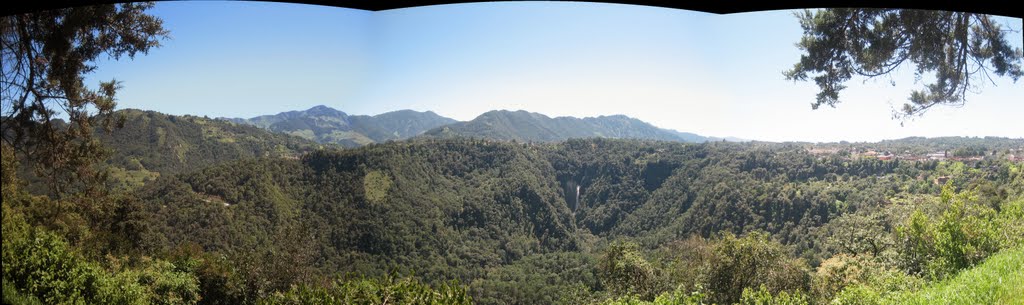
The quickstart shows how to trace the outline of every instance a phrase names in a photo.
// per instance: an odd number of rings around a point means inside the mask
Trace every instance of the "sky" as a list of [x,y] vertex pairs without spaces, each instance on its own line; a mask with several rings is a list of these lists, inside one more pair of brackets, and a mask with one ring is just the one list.
[[[552,116],[584,117],[623,114],[665,128],[711,136],[728,136],[765,141],[874,141],[915,136],[983,136],[1024,137],[1024,82],[999,77],[968,96],[966,106],[931,109],[922,117],[903,123],[892,119],[892,108],[901,106],[918,86],[908,65],[890,76],[866,81],[856,77],[847,83],[836,108],[810,109],[818,88],[811,82],[788,82],[781,74],[799,60],[801,52],[794,46],[803,33],[792,11],[770,11],[723,15],[638,5],[574,2],[495,2],[436,5],[375,12],[317,5],[258,2],[159,2],[148,12],[161,18],[171,35],[159,48],[129,60],[98,62],[99,69],[86,79],[92,83],[116,78],[124,87],[118,92],[118,107],[214,117],[250,117],[326,105],[351,114],[373,115],[401,109],[429,111],[464,122],[492,109],[525,110]],[[1018,32],[1007,36],[1015,47],[1021,47],[1021,18],[997,18]]]

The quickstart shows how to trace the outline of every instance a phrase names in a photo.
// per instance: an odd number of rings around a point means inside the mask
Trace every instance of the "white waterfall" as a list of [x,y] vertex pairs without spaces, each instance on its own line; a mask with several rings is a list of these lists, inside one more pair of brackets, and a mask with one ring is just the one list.
[[575,201],[576,201],[574,205],[574,212],[577,208],[578,209],[579,198],[580,192],[580,186],[577,186],[576,190],[576,194]]

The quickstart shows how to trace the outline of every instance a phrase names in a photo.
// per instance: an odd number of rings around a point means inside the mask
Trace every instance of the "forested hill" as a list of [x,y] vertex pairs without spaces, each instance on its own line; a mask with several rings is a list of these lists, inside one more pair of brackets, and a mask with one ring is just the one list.
[[[51,296],[26,287],[72,287],[85,296],[149,289],[152,299],[185,298],[191,304],[290,304],[305,299],[317,304],[359,295],[372,298],[388,291],[411,291],[427,285],[462,296],[461,286],[477,304],[633,304],[661,300],[660,304],[735,303],[751,298],[803,298],[794,304],[821,304],[913,293],[928,283],[938,283],[1002,250],[1021,246],[1024,238],[1024,166],[1015,158],[1024,148],[996,139],[969,142],[990,153],[963,160],[906,160],[818,151],[802,143],[688,143],[648,140],[592,138],[530,143],[483,139],[421,137],[348,149],[318,146],[310,141],[221,120],[126,110],[126,126],[104,138],[114,155],[110,167],[128,177],[144,176],[113,196],[57,201],[28,195],[8,169],[18,165],[4,145],[4,277],[14,296]],[[106,286],[82,286],[70,275],[33,283],[33,274],[70,268],[102,278]],[[885,143],[900,151],[920,149],[916,141]],[[405,279],[396,283],[390,271]]]
[[[312,281],[315,277],[350,272],[378,276],[395,269],[415,273],[433,283],[459,278],[464,284],[487,275],[491,269],[510,264],[526,257],[558,253],[578,253],[579,245],[575,221],[564,198],[554,170],[542,152],[515,145],[462,140],[438,142],[397,142],[344,150],[315,151],[298,160],[268,158],[235,162],[176,177],[162,177],[140,193],[152,215],[153,241],[153,252],[188,244],[242,258],[261,269],[251,279],[263,290],[287,289],[290,284]],[[573,254],[574,265],[585,265],[585,256]],[[264,285],[259,279],[278,279]]]
[[237,123],[254,125],[269,130],[298,136],[322,143],[335,143],[347,147],[355,147],[373,143],[380,143],[392,140],[402,140],[418,135],[429,129],[456,122],[455,120],[438,115],[432,111],[422,112],[407,110],[402,110],[385,113],[373,116],[359,115],[349,115],[344,112],[326,106],[320,105],[301,111],[292,111],[271,115],[265,115],[247,119],[238,118],[224,119]]
[[168,115],[153,111],[127,109],[118,111],[113,115],[123,115],[125,119],[124,126],[108,132],[98,132],[99,138],[111,153],[107,163],[112,166],[112,183],[138,187],[145,180],[150,180],[156,176],[187,172],[234,160],[261,157],[286,158],[297,158],[302,154],[324,145],[297,137],[270,132],[256,127],[201,117]]
[[[851,234],[883,234],[906,221],[915,208],[936,216],[935,198],[942,187],[934,182],[938,177],[951,177],[950,188],[974,191],[978,203],[990,207],[1020,195],[1024,183],[1019,166],[1000,158],[967,164],[930,161],[913,162],[812,155],[802,145],[761,143],[682,143],[597,138],[533,144],[464,139],[418,139],[343,150],[318,150],[298,160],[271,158],[236,161],[179,176],[162,178],[145,186],[140,195],[150,216],[147,246],[157,252],[188,244],[248,262],[237,272],[249,272],[246,280],[275,279],[267,282],[246,282],[259,291],[287,290],[291,284],[315,282],[316,278],[349,272],[380,277],[390,269],[414,273],[421,279],[435,285],[454,278],[467,285],[474,300],[482,304],[523,303],[550,304],[574,297],[596,298],[622,292],[602,280],[600,260],[621,240],[633,240],[653,263],[674,273],[645,275],[645,293],[668,291],[682,284],[714,287],[711,296],[720,303],[734,303],[745,286],[724,286],[711,281],[732,281],[729,272],[705,266],[709,254],[692,253],[732,243],[779,243],[768,265],[784,269],[767,270],[752,283],[772,284],[771,291],[810,289],[805,269],[840,253],[876,253],[898,250],[891,240],[875,244],[847,244],[849,226],[878,231]],[[745,234],[764,231],[753,240],[717,239],[724,234]],[[679,243],[695,236],[709,239],[689,246]]]
[[[423,136],[347,149],[228,121],[124,109],[125,127],[99,137],[113,154],[107,164],[115,197],[90,198],[70,210],[42,197],[26,196],[14,176],[5,177],[5,229],[23,228],[26,223],[60,235],[58,241],[34,238],[24,230],[5,235],[5,257],[29,257],[5,262],[6,277],[22,279],[44,267],[29,264],[56,250],[83,256],[61,256],[63,260],[89,260],[97,274],[133,275],[109,256],[152,257],[180,286],[168,294],[202,296],[198,304],[288,303],[296,299],[325,300],[351,294],[339,289],[364,289],[343,279],[387,279],[390,272],[430,287],[463,287],[477,304],[630,304],[661,299],[669,303],[735,303],[756,293],[763,298],[800,296],[816,304],[858,299],[871,292],[883,299],[937,283],[1003,249],[1021,247],[1024,234],[1024,143],[1016,139],[941,138],[846,144],[684,142],[593,137],[567,140],[495,141],[489,138]],[[969,158],[927,159],[882,158],[863,150],[928,151],[969,146]],[[4,173],[16,164],[4,146]],[[843,274],[850,263],[865,269],[864,273]],[[163,285],[168,282],[147,282],[139,275],[138,285]],[[150,268],[144,259],[128,268]],[[29,287],[27,282],[11,282],[12,287]],[[633,119],[610,117],[627,125]],[[908,284],[893,288],[887,280]]]
[[566,117],[551,118],[542,114],[524,111],[495,110],[487,112],[470,121],[451,124],[436,128],[426,132],[425,136],[442,138],[461,137],[469,137],[522,142],[550,142],[561,141],[573,138],[590,138],[595,137],[608,138],[643,139],[652,140],[690,142],[703,142],[709,139],[698,135],[662,129],[645,122],[622,115],[591,117],[584,118]]

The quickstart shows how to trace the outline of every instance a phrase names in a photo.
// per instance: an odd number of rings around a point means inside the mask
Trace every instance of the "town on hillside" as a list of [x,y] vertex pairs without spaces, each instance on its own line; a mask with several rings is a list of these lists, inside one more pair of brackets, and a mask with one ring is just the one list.
[[896,149],[886,149],[874,147],[869,144],[863,145],[840,146],[828,144],[822,145],[813,145],[806,148],[809,153],[817,156],[838,155],[849,160],[856,159],[876,159],[885,161],[892,160],[915,161],[956,161],[965,162],[1003,159],[1015,162],[1024,162],[1024,147],[1001,149],[991,149],[969,148],[965,147],[953,149],[933,150],[921,152],[917,152],[906,149],[900,151]]

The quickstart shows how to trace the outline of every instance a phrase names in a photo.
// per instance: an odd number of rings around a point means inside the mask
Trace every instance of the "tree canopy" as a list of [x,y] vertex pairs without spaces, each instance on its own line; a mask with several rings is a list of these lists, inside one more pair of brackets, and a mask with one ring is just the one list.
[[979,92],[981,85],[987,80],[992,82],[992,76],[1007,76],[1015,81],[1021,77],[1022,50],[1014,47],[1007,41],[1006,33],[1012,31],[998,24],[990,15],[961,12],[891,9],[860,9],[838,8],[814,11],[806,10],[797,14],[804,34],[797,46],[804,53],[792,69],[783,73],[788,80],[801,81],[812,79],[820,89],[812,108],[816,109],[823,105],[834,106],[840,102],[839,93],[847,87],[843,84],[854,76],[862,76],[869,79],[887,75],[909,62],[914,65],[915,82],[924,82],[923,87],[912,91],[902,109],[894,109],[893,117],[903,120],[920,115],[936,105],[963,105],[968,92]]
[[[99,143],[91,136],[96,125],[109,129],[118,122],[110,114],[116,106],[115,97],[119,84],[116,80],[101,82],[97,89],[85,85],[84,76],[97,68],[95,61],[101,54],[116,59],[126,55],[131,58],[139,52],[146,53],[168,35],[159,18],[144,13],[153,3],[127,3],[74,7],[1,17],[0,24],[3,68],[0,91],[2,95],[2,130],[4,140],[24,156],[32,160],[40,173],[50,178],[55,193],[60,194],[70,184],[77,180],[100,176],[88,166],[103,157],[103,151]],[[58,120],[64,118],[69,120],[65,125]]]

